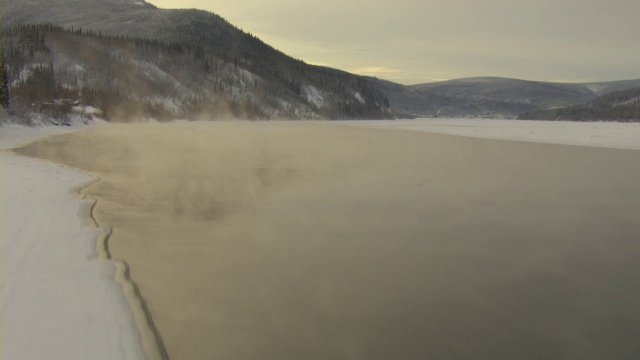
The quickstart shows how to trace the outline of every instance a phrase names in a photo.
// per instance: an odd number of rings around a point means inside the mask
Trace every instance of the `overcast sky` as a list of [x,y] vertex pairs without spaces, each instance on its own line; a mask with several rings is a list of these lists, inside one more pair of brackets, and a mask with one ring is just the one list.
[[281,51],[309,63],[329,66],[360,74],[370,75],[406,84],[412,84],[474,76],[497,76],[546,81],[589,82],[640,78],[640,0],[346,0],[149,0],[160,8],[196,8],[212,11],[245,31],[250,32]]

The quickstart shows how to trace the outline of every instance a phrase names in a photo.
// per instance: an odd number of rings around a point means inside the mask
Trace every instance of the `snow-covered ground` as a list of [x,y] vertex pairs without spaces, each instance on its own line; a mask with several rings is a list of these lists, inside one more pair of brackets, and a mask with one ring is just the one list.
[[143,359],[144,354],[136,326],[121,287],[115,280],[116,265],[97,259],[96,241],[101,230],[89,227],[82,214],[88,204],[73,196],[72,190],[93,180],[90,176],[46,162],[12,155],[5,150],[40,137],[85,127],[81,124],[71,128],[52,127],[30,128],[18,125],[5,125],[0,129],[2,150],[1,199],[1,327],[1,359]]
[[584,122],[503,120],[491,119],[416,119],[414,120],[358,121],[346,121],[340,122],[350,125],[418,131],[481,138],[571,145],[640,150],[640,123]]

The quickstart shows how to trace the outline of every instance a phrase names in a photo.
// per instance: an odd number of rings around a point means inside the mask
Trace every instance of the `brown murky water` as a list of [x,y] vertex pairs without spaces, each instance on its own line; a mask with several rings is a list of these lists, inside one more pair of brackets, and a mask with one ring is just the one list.
[[172,359],[640,359],[640,152],[474,139],[400,131],[353,128],[323,123],[217,123],[213,124],[116,126],[48,138],[19,150],[23,154],[45,158],[95,173],[103,180],[85,191],[99,200],[95,214],[101,225],[115,229],[108,246],[113,257],[127,261]]

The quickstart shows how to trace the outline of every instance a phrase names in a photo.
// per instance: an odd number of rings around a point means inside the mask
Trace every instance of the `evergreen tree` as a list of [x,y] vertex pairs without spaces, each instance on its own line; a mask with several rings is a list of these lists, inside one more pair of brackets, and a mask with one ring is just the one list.
[[9,104],[9,91],[7,73],[6,68],[4,62],[2,62],[0,74],[0,103],[2,107],[7,108],[8,108]]

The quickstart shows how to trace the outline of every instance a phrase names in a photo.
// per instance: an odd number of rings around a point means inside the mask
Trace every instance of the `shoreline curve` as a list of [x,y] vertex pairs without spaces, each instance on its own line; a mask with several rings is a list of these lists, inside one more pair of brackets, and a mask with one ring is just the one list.
[[129,266],[125,261],[113,258],[109,250],[109,240],[115,230],[111,227],[106,228],[101,226],[94,215],[94,211],[98,204],[99,200],[86,194],[86,190],[102,180],[99,176],[79,169],[73,168],[74,170],[86,173],[96,179],[86,184],[75,189],[76,196],[82,200],[92,202],[85,215],[90,221],[92,229],[101,230],[96,240],[96,249],[98,260],[109,262],[115,266],[116,270],[114,279],[122,290],[126,300],[137,329],[146,359],[151,360],[170,360],[159,331],[155,325],[146,301],[142,295],[139,287],[131,277]]
[[170,360],[161,336],[153,321],[150,312],[138,286],[131,277],[128,263],[112,257],[108,248],[108,242],[113,232],[113,228],[103,228],[94,216],[94,212],[99,200],[90,196],[84,191],[103,180],[98,175],[84,170],[43,158],[29,156],[16,151],[43,139],[62,135],[54,133],[26,141],[1,151],[14,156],[46,162],[62,168],[69,169],[93,178],[93,180],[79,186],[73,186],[69,188],[69,194],[73,197],[82,201],[78,215],[83,223],[81,228],[100,231],[95,236],[95,247],[96,255],[94,259],[104,261],[114,266],[115,270],[113,279],[120,288],[126,300],[128,308],[133,319],[145,359],[150,360]]

